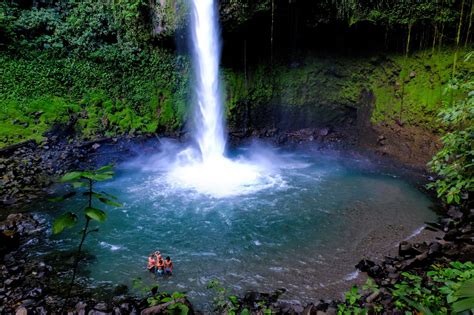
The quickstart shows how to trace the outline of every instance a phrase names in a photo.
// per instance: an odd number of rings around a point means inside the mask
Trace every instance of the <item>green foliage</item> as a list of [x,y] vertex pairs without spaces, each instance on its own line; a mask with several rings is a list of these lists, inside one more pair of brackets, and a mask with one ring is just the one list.
[[[189,67],[186,59],[151,44],[153,26],[147,12],[154,1],[133,0],[99,1],[67,1],[49,5],[45,3],[39,8],[20,8],[13,2],[0,4],[0,49],[0,143],[0,147],[31,139],[41,142],[44,138],[43,134],[53,126],[75,121],[76,133],[87,139],[128,134],[152,133],[158,131],[172,131],[180,128],[185,120],[189,73]],[[167,15],[176,9],[169,8]],[[42,115],[35,115],[40,110]]]
[[170,294],[166,292],[159,292],[158,290],[159,286],[157,284],[150,286],[144,284],[141,278],[133,279],[133,288],[140,290],[144,294],[149,295],[147,302],[149,306],[154,306],[166,303],[169,303],[166,310],[166,314],[174,314],[185,315],[189,313],[189,307],[181,301],[186,298],[186,294],[179,292],[174,292]]
[[[344,302],[338,305],[338,315],[364,314],[368,314],[369,310],[365,307],[363,307],[364,300],[364,296],[367,296],[373,293],[378,293],[380,290],[376,283],[369,277],[366,282],[363,286],[361,292],[356,285],[354,286],[347,292],[345,294]],[[376,313],[382,310],[380,305],[374,304],[373,309]]]
[[[410,313],[417,312],[428,315],[433,314],[446,314],[453,310],[456,313],[474,308],[474,264],[471,262],[451,262],[449,266],[441,265],[433,265],[430,270],[426,273],[426,277],[408,272],[401,273],[401,280],[388,289],[391,291],[393,304],[398,310]],[[365,300],[369,295],[380,291],[377,285],[369,278],[361,291],[355,286],[345,294],[345,298],[344,302],[338,305],[338,315],[377,313],[382,313],[384,310],[382,306],[372,302],[373,309],[370,310],[365,307]]]
[[411,0],[393,1],[374,1],[364,2],[357,0],[329,0],[336,8],[337,16],[341,18],[349,21],[350,25],[365,21],[373,23],[377,25],[392,27],[403,25],[418,23],[430,26],[432,22],[436,22],[451,23],[455,22],[458,15],[459,5],[454,1]]
[[455,296],[459,299],[453,304],[453,312],[460,313],[469,310],[474,311],[474,278],[467,280],[459,286],[459,289],[455,292]]
[[[93,187],[94,183],[111,179],[113,178],[114,173],[111,165],[107,165],[96,170],[82,171],[75,171],[67,173],[61,177],[60,182],[65,183],[69,183],[76,189],[86,188],[83,195],[88,197],[88,203],[84,210],[84,215],[87,221],[86,225],[88,225],[89,220],[94,220],[98,222],[103,222],[106,220],[107,216],[105,212],[92,206],[94,200],[98,201],[105,204],[116,207],[120,207],[122,205],[115,201],[118,198],[104,192],[94,192]],[[53,234],[59,234],[66,228],[72,228],[77,222],[77,215],[71,212],[66,212],[56,219],[53,224]],[[72,197],[78,192],[72,191],[62,196],[51,198],[48,200],[55,202],[59,202]],[[87,233],[87,227],[83,230]]]
[[[64,301],[63,308],[70,297],[72,288],[75,280],[81,253],[82,247],[86,238],[89,233],[98,231],[98,229],[89,230],[89,225],[91,220],[100,222],[104,222],[107,216],[104,211],[93,207],[93,201],[97,200],[103,203],[114,206],[122,206],[114,200],[117,198],[104,192],[99,193],[94,190],[94,183],[104,181],[113,178],[114,172],[112,171],[113,165],[107,165],[95,170],[79,171],[75,171],[67,173],[61,177],[60,182],[65,183],[70,183],[76,191],[72,191],[62,196],[51,198],[50,201],[57,202],[70,198],[76,195],[79,190],[85,188],[83,195],[87,197],[87,203],[83,209],[84,216],[86,220],[83,228],[81,232],[81,238],[74,261],[73,272],[68,292]],[[56,218],[52,227],[53,234],[59,234],[66,228],[71,228],[75,226],[78,218],[76,214],[68,211]]]
[[446,108],[439,113],[440,123],[447,129],[447,133],[441,138],[444,147],[435,155],[429,164],[431,170],[440,176],[439,180],[428,186],[436,189],[438,196],[447,202],[448,204],[453,203],[458,204],[465,200],[469,199],[469,195],[474,189],[474,81],[455,83],[449,88],[464,91],[465,98],[456,101],[454,105]]
[[[426,314],[448,313],[450,309],[456,310],[462,306],[469,306],[470,300],[466,291],[459,289],[468,287],[474,277],[474,264],[470,262],[463,263],[459,262],[451,262],[449,267],[443,266],[433,266],[431,271],[426,274],[432,281],[424,281],[422,277],[407,272],[401,273],[404,279],[399,283],[395,284],[392,293],[397,308],[401,310],[405,310],[409,311],[416,310]],[[469,281],[467,285],[464,285]]]
[[438,309],[442,312],[446,312],[446,307],[443,306],[443,300],[441,296],[434,294],[431,289],[422,284],[423,278],[419,276],[404,272],[402,275],[404,280],[394,285],[394,289],[392,291],[392,295],[395,301],[395,306],[400,310],[413,310],[413,306],[417,305],[425,307],[429,309]]
[[58,234],[62,232],[65,228],[70,228],[74,227],[77,222],[77,215],[71,212],[66,212],[58,217],[54,222],[52,228],[53,234]]
[[359,289],[355,286],[350,289],[350,291],[346,292],[345,297],[344,303],[339,304],[338,307],[338,314],[366,314],[369,312],[365,309],[360,307],[359,305],[359,301],[363,295],[359,293]]
[[444,268],[441,266],[433,266],[433,270],[426,274],[434,281],[443,285],[438,290],[446,297],[446,302],[450,304],[457,301],[459,297],[457,293],[462,285],[466,281],[474,278],[474,263],[470,262],[463,263],[457,262],[451,262],[449,268]]
[[127,134],[153,133],[159,129],[169,131],[178,129],[183,125],[187,110],[189,67],[186,59],[173,57],[169,52],[157,50],[139,57],[139,61],[130,60],[125,62],[111,61],[98,63],[92,60],[72,58],[51,59],[46,55],[41,55],[34,60],[12,58],[0,55],[1,70],[0,99],[0,146],[11,144],[31,139],[41,142],[44,138],[43,134],[53,126],[75,121],[76,133],[86,139]]
[[[216,294],[213,300],[216,312],[223,313],[231,315],[237,315],[235,314],[245,315],[250,314],[250,310],[244,307],[238,297],[234,295],[229,295],[226,289],[222,287],[219,281],[215,279],[212,280],[207,283],[207,289],[212,289]],[[265,301],[258,301],[257,303],[259,307],[263,314],[272,314],[271,309],[266,305]]]
[[[375,102],[371,119],[373,123],[388,122],[400,119],[404,124],[421,126],[427,129],[437,131],[438,127],[437,114],[445,105],[444,104],[452,99],[461,97],[460,93],[456,92],[449,94],[444,93],[451,76],[452,58],[453,50],[445,49],[433,54],[427,51],[417,52],[408,57],[401,55],[392,55],[389,61],[383,63],[368,77],[369,89],[374,92]],[[473,63],[464,62],[459,65],[460,69],[460,75],[467,75],[474,70]]]

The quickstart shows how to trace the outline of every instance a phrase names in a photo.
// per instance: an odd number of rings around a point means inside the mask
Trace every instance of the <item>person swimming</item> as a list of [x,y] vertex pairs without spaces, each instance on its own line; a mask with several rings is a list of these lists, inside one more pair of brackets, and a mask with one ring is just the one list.
[[148,260],[147,268],[150,272],[155,273],[156,271],[156,255],[154,253],[149,255]]
[[164,262],[164,270],[165,274],[171,275],[173,270],[173,263],[170,258],[171,257],[167,256]]
[[160,260],[161,258],[162,260],[162,256],[160,251],[155,251],[154,254],[156,257],[156,261]]
[[163,260],[161,256],[162,255],[160,255],[156,262],[156,272],[158,275],[162,275],[164,272],[165,265]]

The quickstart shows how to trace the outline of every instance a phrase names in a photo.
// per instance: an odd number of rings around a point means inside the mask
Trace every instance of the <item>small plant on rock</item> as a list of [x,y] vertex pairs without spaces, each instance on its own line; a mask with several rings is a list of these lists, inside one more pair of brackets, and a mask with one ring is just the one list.
[[159,292],[158,289],[159,288],[158,284],[150,286],[143,285],[142,279],[138,278],[133,280],[133,287],[140,290],[144,294],[148,294],[147,302],[150,307],[161,306],[160,312],[161,310],[166,314],[176,314],[185,315],[190,312],[189,306],[182,302],[186,300],[186,294],[179,292],[174,292],[170,294],[166,292]]
[[[244,315],[251,314],[249,309],[243,307],[241,302],[237,296],[233,295],[227,295],[227,290],[221,286],[218,280],[215,279],[208,282],[207,287],[208,289],[212,289],[216,294],[214,299],[215,311],[231,315],[238,315],[236,314]],[[259,304],[259,306],[262,310],[263,314],[272,314],[270,309],[267,309],[264,304]]]

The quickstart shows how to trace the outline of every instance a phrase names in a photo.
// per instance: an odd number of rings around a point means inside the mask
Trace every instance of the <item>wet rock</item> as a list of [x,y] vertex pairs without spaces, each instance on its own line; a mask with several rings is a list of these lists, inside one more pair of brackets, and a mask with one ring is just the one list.
[[75,307],[75,309],[78,315],[85,315],[86,313],[86,311],[87,303],[83,302],[78,302]]
[[15,315],[28,315],[28,310],[24,307],[23,306],[18,308],[17,308],[15,312]]
[[355,265],[356,266],[354,267],[363,272],[368,272],[370,268],[374,267],[375,265],[376,264],[372,261],[365,259],[364,259],[359,262],[359,263]]
[[277,308],[279,309],[279,313],[288,314],[298,314],[303,313],[304,309],[300,302],[295,300],[291,300],[293,301],[280,301],[277,303]]
[[124,284],[119,284],[121,285],[117,285],[114,289],[114,295],[118,295],[116,296],[127,294],[128,292],[128,286]]
[[318,133],[320,137],[321,136],[324,137],[328,135],[329,133],[329,128],[323,128],[321,129],[320,129]]
[[448,216],[456,220],[458,220],[462,218],[463,217],[463,213],[456,207],[450,207],[447,214],[448,214]]
[[459,236],[459,231],[455,229],[450,229],[445,235],[443,240],[452,241],[456,240],[457,236]]
[[412,244],[406,241],[403,241],[399,243],[399,248],[398,253],[400,256],[404,256],[411,257],[422,253],[427,250],[427,246],[422,244]]
[[429,255],[431,256],[437,254],[441,251],[442,247],[442,245],[438,242],[432,242],[429,247],[428,254]]
[[92,149],[94,150],[98,150],[96,149],[100,148],[101,145],[97,143],[96,143],[92,145]]
[[377,278],[381,277],[384,273],[384,271],[382,267],[378,265],[376,265],[374,266],[369,268],[369,270],[367,272],[368,275],[373,278]]
[[380,135],[379,137],[378,135],[377,142],[379,145],[385,145],[385,141],[386,139],[384,135]]
[[311,303],[307,305],[306,306],[303,311],[302,314],[303,315],[313,315],[317,314],[317,311],[314,304],[312,303]]

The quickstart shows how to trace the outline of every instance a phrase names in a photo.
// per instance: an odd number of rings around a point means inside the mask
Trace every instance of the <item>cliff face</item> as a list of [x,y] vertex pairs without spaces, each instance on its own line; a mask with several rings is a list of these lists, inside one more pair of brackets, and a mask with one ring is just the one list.
[[[226,71],[227,93],[227,102],[230,125],[235,128],[249,124],[255,127],[264,127],[277,126],[284,129],[306,128],[312,126],[325,126],[356,125],[364,120],[373,124],[394,123],[421,127],[434,132],[437,128],[436,115],[439,109],[447,104],[454,95],[443,93],[451,77],[452,65],[452,50],[445,50],[432,55],[430,51],[420,51],[407,57],[399,54],[374,54],[370,56],[351,57],[332,55],[310,55],[290,64],[279,64],[272,68],[259,66],[254,70],[247,73],[247,79],[242,72]],[[458,64],[459,75],[467,75],[474,70],[472,62],[463,61]],[[363,99],[364,93],[370,93],[374,99],[368,104]]]
[[[248,128],[278,128],[282,130],[328,127],[337,128],[394,125],[416,127],[434,133],[438,128],[435,118],[440,107],[449,105],[456,94],[445,94],[444,90],[451,78],[463,79],[472,72],[472,59],[465,62],[464,57],[471,49],[471,20],[469,3],[461,15],[459,2],[441,5],[433,0],[376,4],[346,0],[329,1],[223,0],[219,3],[223,41],[222,76],[225,83],[225,102],[230,131]],[[187,4],[185,0],[167,0],[100,2],[90,0],[71,3],[33,0],[22,2],[1,3],[0,8],[0,61],[2,65],[0,92],[0,147],[31,139],[41,142],[44,134],[54,126],[67,124],[79,136],[87,139],[128,134],[181,132],[185,128],[191,103],[190,88],[191,69],[186,53]]]

